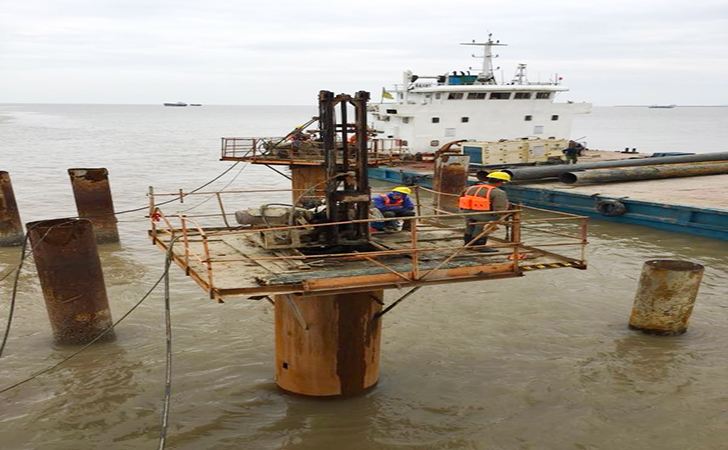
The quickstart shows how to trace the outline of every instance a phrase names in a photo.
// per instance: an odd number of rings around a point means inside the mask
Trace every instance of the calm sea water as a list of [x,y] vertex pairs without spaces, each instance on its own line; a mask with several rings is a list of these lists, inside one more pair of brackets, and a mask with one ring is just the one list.
[[[270,304],[237,298],[217,305],[177,269],[172,275],[173,387],[168,449],[411,449],[723,449],[728,426],[728,353],[724,352],[728,336],[728,253],[725,242],[594,220],[590,223],[589,270],[538,271],[520,279],[426,287],[388,314],[384,322],[380,384],[364,396],[340,401],[324,401],[282,394],[274,383],[273,315]],[[195,189],[232,165],[219,160],[220,137],[281,135],[316,114],[315,107],[204,106],[197,108],[102,105],[0,105],[0,170],[10,171],[23,222],[76,215],[67,169],[75,167],[107,167],[117,212],[145,206],[149,185],[157,192]],[[3,449],[157,448],[164,384],[165,340],[162,291],[157,291],[117,328],[117,342],[94,346],[58,369],[4,394],[0,413],[0,441]],[[666,110],[639,108],[595,108],[593,114],[576,119],[573,136],[584,137],[591,149],[618,150],[628,147],[644,151],[725,151],[728,108],[678,108]],[[688,259],[706,266],[705,276],[688,334],[672,338],[648,337],[625,328],[644,260]],[[0,361],[0,389],[60,361],[76,348],[54,346],[33,262],[29,260],[20,277],[17,309],[5,354]],[[118,318],[139,300],[163,272],[163,256],[147,241],[144,211],[120,215],[121,243],[100,248],[113,317]],[[266,168],[240,164],[206,190],[288,188],[288,181]],[[216,203],[203,196],[169,206],[169,210],[204,212]],[[0,322],[4,329],[13,277],[0,283]],[[0,274],[17,264],[19,249],[0,249]],[[238,206],[263,203],[259,197],[240,197]],[[386,300],[391,302],[403,293],[389,290]]]

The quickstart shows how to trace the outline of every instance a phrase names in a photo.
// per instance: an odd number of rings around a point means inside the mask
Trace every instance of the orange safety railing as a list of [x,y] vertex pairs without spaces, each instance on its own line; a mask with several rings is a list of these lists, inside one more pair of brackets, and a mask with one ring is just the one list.
[[[505,211],[464,213],[439,210],[422,202],[419,190],[430,193],[441,194],[430,189],[414,186],[417,210],[417,216],[398,219],[412,221],[410,229],[410,243],[408,247],[384,250],[362,251],[353,253],[276,255],[257,257],[228,258],[211,258],[209,243],[210,238],[234,234],[304,230],[355,223],[372,223],[395,219],[374,218],[343,222],[237,229],[230,228],[225,218],[225,227],[203,227],[192,217],[226,217],[220,194],[258,192],[262,191],[201,192],[187,195],[216,195],[220,203],[222,214],[204,214],[196,216],[181,214],[166,215],[155,204],[155,196],[176,194],[155,194],[150,190],[150,202],[151,236],[154,243],[166,249],[176,241],[184,250],[175,254],[175,259],[190,275],[192,259],[203,266],[205,274],[195,274],[204,281],[213,297],[215,289],[213,274],[215,264],[228,264],[238,261],[252,262],[268,260],[299,260],[304,261],[312,259],[342,261],[365,260],[396,275],[404,281],[411,283],[424,282],[434,273],[467,250],[485,247],[473,244],[482,236],[490,235],[500,225],[506,229],[506,238],[493,238],[487,247],[497,249],[510,249],[509,259],[512,273],[519,274],[522,256],[527,252],[534,251],[560,258],[566,258],[544,249],[558,247],[581,246],[580,257],[570,258],[578,266],[585,266],[585,247],[587,243],[587,217],[523,206]],[[470,242],[446,247],[435,246],[419,240],[418,223],[437,223],[443,227],[451,229],[462,229],[464,217],[484,214],[492,215],[498,218],[484,223],[484,230]],[[406,255],[411,262],[409,270],[405,271],[399,270],[379,258]],[[432,267],[422,268],[420,258],[421,253],[441,253],[443,258]],[[541,234],[562,239],[557,241],[524,242],[523,232],[534,235]],[[568,224],[574,221],[578,223],[576,232],[557,229],[552,224]],[[553,215],[549,217],[523,218],[524,212],[532,211],[538,216]],[[434,214],[422,214],[422,209],[434,210]],[[179,222],[178,226],[173,226],[172,221]],[[160,235],[167,235],[167,239],[160,238]],[[315,286],[315,282],[310,282],[309,286]],[[456,224],[452,221],[459,218]]]

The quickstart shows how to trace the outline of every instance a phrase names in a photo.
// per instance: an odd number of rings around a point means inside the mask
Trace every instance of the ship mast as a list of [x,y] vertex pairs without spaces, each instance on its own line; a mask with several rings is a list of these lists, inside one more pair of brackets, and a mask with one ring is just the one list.
[[487,84],[496,84],[496,80],[494,75],[492,47],[497,46],[505,46],[508,44],[502,44],[497,41],[492,41],[492,33],[489,33],[487,42],[478,43],[474,41],[470,43],[461,43],[461,45],[467,45],[482,46],[484,49],[483,56],[471,55],[474,57],[483,59],[482,71],[479,75],[479,81],[482,81]]

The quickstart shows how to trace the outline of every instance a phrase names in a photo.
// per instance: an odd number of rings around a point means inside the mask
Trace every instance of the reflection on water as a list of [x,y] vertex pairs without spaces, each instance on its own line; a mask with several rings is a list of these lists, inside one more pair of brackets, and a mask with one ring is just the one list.
[[[266,449],[508,449],[723,448],[727,430],[728,355],[723,349],[728,336],[728,256],[724,242],[593,220],[590,225],[587,271],[563,270],[533,272],[524,278],[426,287],[402,303],[384,318],[380,385],[362,397],[329,402],[283,394],[274,386],[272,306],[267,303],[237,298],[217,305],[177,269],[172,271],[173,385],[168,449]],[[0,123],[12,157],[1,156],[12,177],[24,222],[74,215],[67,167],[108,166],[117,210],[145,206],[148,185],[171,191],[201,186],[231,165],[216,160],[220,136],[275,135],[274,110],[207,106],[183,112],[161,107],[77,107],[69,112],[57,105]],[[0,416],[2,447],[12,449],[105,447],[113,450],[156,447],[164,387],[164,332],[162,292],[158,290],[117,329],[117,342],[92,347],[61,368],[4,394]],[[685,259],[707,266],[688,333],[677,337],[646,336],[626,328],[642,264],[649,259]],[[5,356],[0,361],[0,388],[56,363],[75,349],[54,346],[33,263],[30,259],[20,278],[17,310]],[[99,248],[114,319],[119,317],[140,299],[163,272],[163,256],[146,240],[145,210],[120,217],[121,243]],[[289,183],[263,167],[247,167],[241,172],[236,168],[209,189],[220,188],[237,176],[233,189],[284,187]],[[311,115],[307,109],[284,110],[285,129]],[[18,249],[0,249],[0,271],[15,266]],[[253,196],[230,198],[229,210],[261,202]],[[7,300],[12,290],[11,277],[0,284],[0,295]],[[215,212],[216,201],[208,201],[192,211]],[[170,211],[185,210],[200,202],[169,205]],[[385,299],[390,303],[404,292],[390,291]],[[7,315],[7,302],[2,302],[0,317]]]

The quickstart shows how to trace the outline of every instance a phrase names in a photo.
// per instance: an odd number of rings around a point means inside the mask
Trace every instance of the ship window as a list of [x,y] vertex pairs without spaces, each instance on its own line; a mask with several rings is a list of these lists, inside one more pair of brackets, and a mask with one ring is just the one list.
[[433,117],[432,119],[432,123],[438,123],[440,122],[440,118],[438,117]]
[[529,92],[516,92],[514,95],[514,99],[530,99],[531,97],[531,93]]
[[549,92],[537,92],[536,94],[536,98],[539,99],[549,99],[551,93]]
[[493,92],[490,94],[490,98],[493,99],[509,99],[510,97],[510,93],[508,92]]
[[526,121],[531,121],[532,119],[532,115],[526,115],[524,119]]
[[395,109],[387,109],[386,112],[388,114],[397,114],[397,110]]
[[462,117],[461,120],[462,123],[466,123],[469,122],[469,117]]
[[552,115],[551,118],[552,121],[555,121],[559,120],[559,116],[557,115]]
[[430,146],[434,147],[439,146],[439,140],[434,140],[430,141]]
[[435,95],[435,99],[439,99],[441,98],[441,94],[440,93],[436,93]]
[[463,97],[463,93],[454,92],[450,92],[448,95],[448,100],[453,100],[462,99]]
[[468,93],[467,99],[469,100],[478,99],[486,99],[486,93]]
[[402,117],[402,122],[406,124],[409,123],[409,119],[411,118],[408,117],[404,117],[403,119]]

